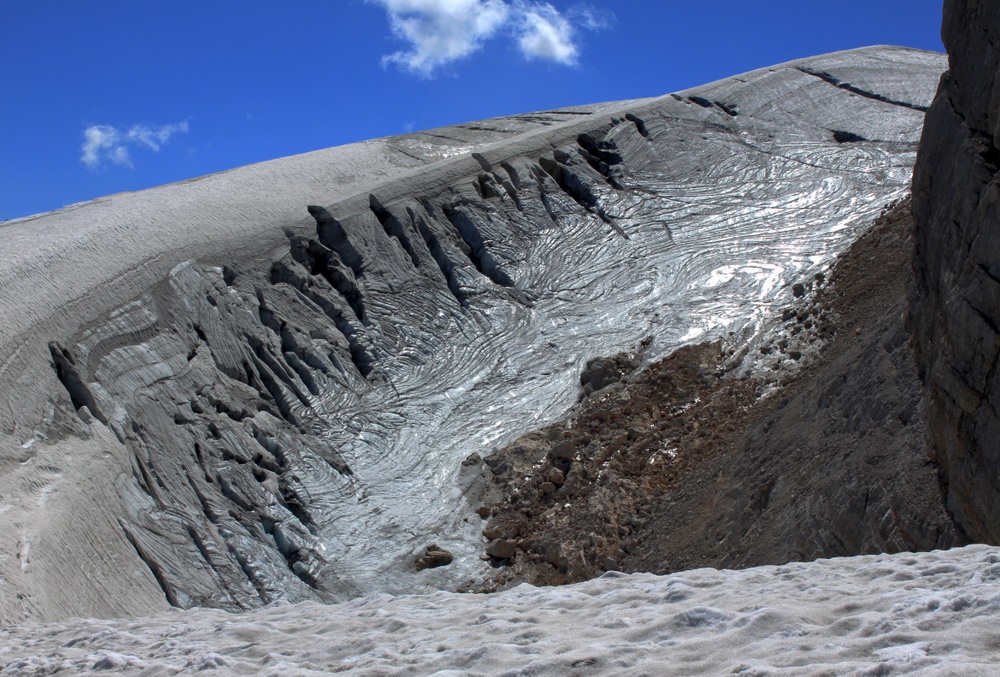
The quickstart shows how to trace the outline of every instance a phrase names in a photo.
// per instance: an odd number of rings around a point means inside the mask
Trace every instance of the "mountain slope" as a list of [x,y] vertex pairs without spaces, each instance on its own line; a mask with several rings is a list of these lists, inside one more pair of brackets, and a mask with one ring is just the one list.
[[[792,62],[665,97],[523,116],[337,148],[128,195],[116,196],[3,225],[0,236],[11,256],[0,264],[0,374],[6,405],[0,408],[1,621],[144,613],[172,604],[244,609],[279,599],[329,601],[369,591],[407,592],[457,586],[489,573],[480,558],[480,525],[466,496],[485,478],[483,466],[460,464],[561,416],[577,398],[577,379],[586,362],[653,337],[647,358],[663,357],[681,345],[722,336],[751,345],[784,302],[788,284],[820,273],[888,203],[906,193],[924,112],[944,63],[940,55],[881,46]],[[417,572],[412,561],[432,541],[455,553],[452,566]]]

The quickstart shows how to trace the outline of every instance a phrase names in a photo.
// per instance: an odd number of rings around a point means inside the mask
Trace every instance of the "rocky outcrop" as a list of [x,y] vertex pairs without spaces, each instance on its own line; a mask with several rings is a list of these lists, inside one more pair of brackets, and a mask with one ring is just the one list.
[[614,383],[621,382],[627,375],[632,373],[641,365],[642,355],[638,352],[630,353],[626,352],[610,357],[601,357],[588,361],[580,376],[580,382],[584,395],[589,395]]
[[959,525],[975,540],[1000,544],[1000,311],[1000,136],[1000,5],[989,0],[949,0],[945,3],[942,36],[950,56],[950,70],[942,79],[938,95],[928,114],[914,177],[914,211],[916,219],[915,288],[910,306],[920,371],[928,390],[928,417],[933,451],[941,466],[947,504]]

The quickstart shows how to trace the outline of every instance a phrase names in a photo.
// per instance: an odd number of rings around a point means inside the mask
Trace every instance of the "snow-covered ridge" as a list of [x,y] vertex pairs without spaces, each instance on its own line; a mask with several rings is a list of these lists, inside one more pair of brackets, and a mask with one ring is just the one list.
[[898,675],[995,675],[1000,656],[995,620],[1000,612],[1000,547],[972,546],[950,551],[836,559],[736,571],[703,569],[668,576],[607,574],[598,580],[557,588],[520,587],[488,596],[442,592],[420,596],[372,595],[335,605],[281,603],[238,615],[212,609],[173,610],[140,620],[78,620],[0,630],[0,675],[74,675],[113,670],[119,674],[174,675],[216,669],[227,674],[315,675],[346,672],[361,675]]

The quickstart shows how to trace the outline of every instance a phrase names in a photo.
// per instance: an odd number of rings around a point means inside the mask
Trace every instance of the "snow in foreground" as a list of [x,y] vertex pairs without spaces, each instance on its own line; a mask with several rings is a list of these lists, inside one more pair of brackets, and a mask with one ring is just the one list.
[[217,668],[223,674],[305,675],[349,671],[359,674],[537,675],[844,674],[996,674],[1000,653],[1000,547],[972,546],[943,552],[846,558],[738,571],[697,570],[668,576],[608,574],[597,580],[560,588],[521,587],[489,596],[440,592],[422,596],[371,596],[332,606],[310,603],[276,605],[241,615],[211,610],[169,611],[150,618],[109,621],[77,620],[59,624],[23,626],[0,630],[0,675],[77,674],[96,671],[162,676]]

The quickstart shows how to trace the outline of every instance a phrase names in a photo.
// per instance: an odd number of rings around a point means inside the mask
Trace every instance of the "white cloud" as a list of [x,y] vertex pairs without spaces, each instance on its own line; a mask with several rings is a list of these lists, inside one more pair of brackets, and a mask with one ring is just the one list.
[[578,29],[597,30],[609,27],[611,14],[599,12],[587,6],[573,7],[564,14],[548,3],[535,0],[367,0],[383,7],[387,12],[393,34],[410,44],[409,48],[383,57],[383,65],[393,64],[419,76],[430,77],[438,68],[461,59],[481,49],[486,41],[503,32],[514,38],[522,54],[528,59],[548,60],[567,65],[577,64],[580,50],[577,40]]
[[175,134],[188,132],[188,122],[184,122],[155,126],[136,124],[124,131],[110,125],[93,125],[84,129],[84,141],[81,147],[81,160],[88,168],[95,170],[108,163],[132,167],[130,149],[138,147],[158,152],[163,145]]
[[436,68],[464,57],[480,48],[485,40],[491,37],[509,20],[510,6],[503,0],[372,0],[386,8],[393,33],[410,44],[410,50],[397,52],[383,58],[383,64],[394,63],[414,73],[429,77]]
[[519,33],[518,45],[525,58],[549,60],[568,65],[576,65],[579,50],[574,41],[574,26],[550,4],[545,3],[523,8],[517,32]]

